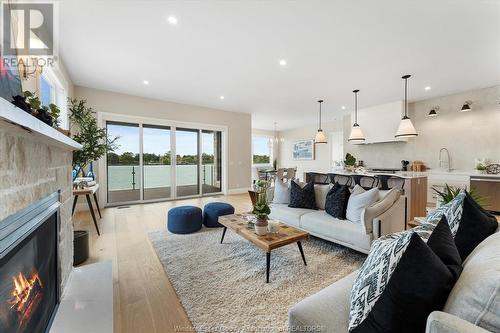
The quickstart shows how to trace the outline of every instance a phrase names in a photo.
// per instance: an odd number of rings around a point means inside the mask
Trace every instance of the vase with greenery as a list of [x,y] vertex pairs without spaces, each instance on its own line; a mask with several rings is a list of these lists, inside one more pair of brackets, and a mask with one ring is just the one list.
[[345,168],[349,170],[354,170],[356,162],[356,158],[352,155],[349,153],[347,153],[345,157],[344,164]]
[[486,165],[482,163],[478,163],[475,168],[479,173],[486,173],[487,169],[487,165]]
[[[432,187],[433,191],[437,194],[437,201],[436,205],[438,206],[446,204],[453,200],[461,191],[466,190],[465,188],[456,187],[445,184],[445,188],[441,190],[441,189],[436,187]],[[472,187],[468,192],[471,197],[474,201],[480,205],[482,205],[485,199],[479,195]]]
[[77,150],[73,152],[73,169],[83,170],[90,162],[99,160],[108,152],[114,151],[117,147],[116,141],[118,137],[110,138],[107,134],[106,129],[99,127],[93,109],[87,106],[85,100],[70,99],[68,105],[70,125],[71,132],[74,133],[72,138],[83,146],[81,150]]
[[260,180],[256,183],[257,187],[257,199],[252,212],[257,218],[255,225],[255,231],[257,235],[267,235],[268,215],[271,213],[267,197],[267,191],[269,187],[269,183],[264,180]]

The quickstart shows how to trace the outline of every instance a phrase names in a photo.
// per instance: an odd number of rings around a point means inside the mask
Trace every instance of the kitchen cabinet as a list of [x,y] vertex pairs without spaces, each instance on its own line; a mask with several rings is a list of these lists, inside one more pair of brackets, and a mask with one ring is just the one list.
[[426,176],[422,177],[414,177],[405,179],[404,189],[404,193],[407,199],[407,216],[406,223],[410,222],[416,217],[426,216],[426,212],[428,192],[428,180]]
[[436,205],[438,195],[436,193],[433,189],[433,186],[439,190],[444,190],[447,185],[454,187],[466,188],[469,189],[470,187],[470,176],[468,175],[448,173],[428,173],[427,205],[429,207],[435,207]]

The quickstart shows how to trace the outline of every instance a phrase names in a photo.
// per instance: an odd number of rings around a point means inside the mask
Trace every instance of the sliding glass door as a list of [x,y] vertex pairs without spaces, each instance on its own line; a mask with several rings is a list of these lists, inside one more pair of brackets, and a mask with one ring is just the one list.
[[144,179],[143,200],[163,199],[167,199],[172,196],[171,183],[171,145],[170,140],[171,132],[170,127],[165,127],[149,125],[143,125],[143,175]]
[[107,154],[107,180],[108,202],[111,203],[134,201],[140,200],[141,179],[140,156],[140,128],[138,124],[123,123],[115,122],[107,122],[107,130],[108,136],[118,138],[116,142],[118,147],[115,151]]
[[195,129],[176,128],[175,132],[176,138],[176,183],[177,197],[194,196],[200,194],[198,165],[199,161],[199,130]]
[[222,191],[222,133],[219,131],[202,130],[202,167],[201,171],[202,187],[202,193],[204,194],[217,193]]
[[107,154],[107,175],[108,203],[114,204],[157,200],[164,200],[213,194],[222,192],[223,170],[222,147],[222,131],[161,125],[125,123],[112,121],[106,121],[106,128],[110,137],[117,137],[118,150]]

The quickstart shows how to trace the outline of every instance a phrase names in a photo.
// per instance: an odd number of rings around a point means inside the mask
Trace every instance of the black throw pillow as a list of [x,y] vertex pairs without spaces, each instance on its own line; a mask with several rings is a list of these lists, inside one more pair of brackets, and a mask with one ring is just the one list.
[[346,213],[348,201],[350,194],[348,186],[344,185],[340,185],[339,183],[335,183],[333,187],[329,191],[326,197],[325,206],[325,211],[330,215],[336,218],[341,219],[346,219]]
[[[365,281],[357,287],[359,294],[351,296],[351,320],[350,332],[358,333],[391,332],[401,332],[418,333],[425,332],[426,321],[429,314],[434,311],[442,309],[461,271],[461,262],[449,227],[446,221],[439,223],[439,228],[427,245],[416,233],[411,231],[409,242],[400,242],[400,246],[392,247],[392,252],[386,253],[378,247],[374,259],[370,260],[372,267],[362,268],[360,274],[366,272]],[[390,265],[394,251],[404,251],[391,275],[389,270],[385,269],[385,265]],[[359,305],[365,302],[374,304],[368,313],[360,317]],[[382,294],[378,295],[380,283],[385,283]],[[353,301],[357,302],[355,308],[355,317],[353,317]]]
[[443,215],[440,221],[434,229],[428,239],[427,244],[448,268],[453,275],[456,282],[462,271],[462,260],[453,238],[446,216]]
[[455,243],[462,259],[465,260],[470,253],[474,250],[476,246],[489,236],[495,232],[498,226],[498,223],[495,217],[491,214],[487,212],[478,204],[472,198],[467,192],[464,200],[462,216],[455,237]]
[[291,184],[290,203],[288,207],[294,208],[298,208],[317,209],[316,204],[314,188],[314,182],[307,183],[302,189],[299,184],[292,180]]

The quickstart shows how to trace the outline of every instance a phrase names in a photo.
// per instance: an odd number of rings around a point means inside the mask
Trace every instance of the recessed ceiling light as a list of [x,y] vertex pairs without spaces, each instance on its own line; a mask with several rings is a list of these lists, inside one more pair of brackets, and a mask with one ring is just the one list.
[[342,106],[341,109],[344,110],[347,108],[344,106]]
[[219,98],[220,100],[224,100],[226,98],[224,96],[220,96]]
[[431,90],[431,87],[430,86],[426,86],[424,89],[427,91]]
[[149,81],[148,80],[144,80],[143,83],[145,85],[149,85]]
[[178,19],[174,16],[169,16],[167,19],[168,23],[172,25],[176,25],[178,23]]
[[287,61],[284,59],[283,59],[279,60],[279,62],[280,66],[284,66],[283,67],[287,65]]

